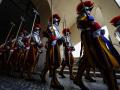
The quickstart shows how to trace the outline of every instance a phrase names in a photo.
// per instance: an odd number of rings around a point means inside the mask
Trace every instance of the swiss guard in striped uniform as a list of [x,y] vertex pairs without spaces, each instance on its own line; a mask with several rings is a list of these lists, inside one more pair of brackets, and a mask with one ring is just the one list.
[[39,55],[43,52],[41,49],[43,47],[43,43],[40,35],[42,32],[42,27],[41,23],[36,23],[34,27],[34,29],[32,33],[32,42],[33,42],[35,46],[37,51],[36,54],[36,59],[33,66],[33,71],[34,71],[39,59]]
[[25,36],[24,32],[26,32],[26,30],[24,29],[22,29],[19,34],[17,38],[17,42],[16,40],[18,47],[19,48],[24,48],[25,46],[24,40]]
[[110,22],[112,25],[116,27],[115,35],[119,42],[120,45],[120,16],[117,16],[113,18],[112,19]]
[[74,58],[72,52],[73,51],[75,50],[74,46],[72,45],[71,38],[71,33],[69,28],[65,28],[65,30],[64,28],[62,32],[63,34],[63,40],[64,38],[63,47],[63,53],[64,51],[63,55],[64,53],[63,57],[64,55],[63,60],[61,65],[62,65],[60,72],[59,73],[60,76],[61,74],[62,78],[65,78],[64,74],[63,76],[63,71],[66,65],[67,66],[69,67],[70,77],[71,80],[74,78],[72,70],[73,65],[74,61]]
[[[18,71],[23,72],[24,71],[24,66],[26,66],[24,64],[25,61],[24,61],[25,53],[26,51],[27,42],[29,38],[27,30],[25,28],[22,28],[22,30],[20,32],[17,39],[17,47],[18,47],[18,56],[17,56],[17,63],[16,63],[16,67],[18,69]],[[18,68],[17,67],[18,67]]]
[[34,29],[32,33],[32,39],[36,45],[36,46],[40,48],[43,47],[43,44],[40,37],[41,29],[42,27],[40,23],[36,23],[34,27]]
[[[108,90],[119,90],[118,86],[117,85],[116,79],[114,77],[113,72],[113,68],[115,68],[119,67],[119,65],[116,59],[109,50],[106,45],[100,33],[99,33],[101,30],[101,26],[95,21],[93,16],[90,15],[90,13],[94,5],[94,3],[90,1],[84,1],[86,2],[82,2],[78,5],[77,10],[78,17],[77,18],[77,26],[80,30],[81,28],[81,43],[83,44],[84,50],[84,58],[82,58],[79,65],[77,74],[74,80],[74,83],[79,86],[82,90],[89,90],[84,84],[82,81],[82,77],[85,70],[88,64],[95,68],[95,67],[99,69],[103,76],[108,87]],[[111,64],[112,62],[112,66]]]
[[32,79],[32,74],[34,71],[38,62],[39,58],[39,54],[43,52],[40,50],[43,46],[43,44],[40,37],[41,30],[41,26],[42,27],[40,23],[35,23],[33,30],[30,36],[29,35],[29,40],[26,40],[26,46],[25,44],[26,48],[25,46],[26,50],[25,60],[26,58],[25,62],[25,66],[24,67],[27,72],[27,76],[29,76],[26,78],[31,79]]
[[27,34],[29,34],[26,28],[22,28],[19,33],[16,41],[17,50],[16,55],[16,60],[12,60],[15,62],[13,63],[15,67],[14,69],[20,73],[21,77],[24,77],[24,75],[23,75],[26,69],[25,67],[28,65],[25,64],[26,60],[25,58],[26,52],[30,47],[30,45],[28,45],[29,35]]
[[10,52],[10,51],[12,47],[13,39],[13,35],[9,37],[9,39],[1,49],[1,59],[2,63],[1,67],[2,65],[2,70],[5,70],[3,71],[7,70],[8,73],[9,69],[9,64],[8,59]]
[[51,72],[51,85],[49,85],[53,88],[57,88],[62,89],[64,88],[59,82],[56,75],[56,69],[59,68],[61,60],[60,49],[61,42],[62,42],[60,33],[59,28],[59,24],[61,19],[58,14],[54,14],[52,15],[54,16],[50,17],[48,27],[45,33],[45,35],[48,39],[47,45],[45,46],[47,46],[46,59],[46,63],[44,68],[42,72],[41,79],[42,77],[42,81],[45,81],[45,77],[48,70]]

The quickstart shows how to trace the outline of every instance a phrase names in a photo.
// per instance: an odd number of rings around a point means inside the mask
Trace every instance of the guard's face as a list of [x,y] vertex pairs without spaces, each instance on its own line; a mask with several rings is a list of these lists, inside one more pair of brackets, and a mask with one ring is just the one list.
[[[119,42],[120,42],[120,27],[117,28],[114,34],[115,34],[115,36]],[[119,44],[120,44],[120,43]]]
[[24,37],[24,33],[22,32],[20,32],[19,36]]
[[35,28],[34,31],[40,31],[40,28]]
[[89,7],[84,7],[84,12],[88,14],[89,16],[91,13],[91,8]]
[[119,26],[120,28],[120,19],[114,26],[118,28]]
[[66,36],[70,36],[70,32],[66,32],[65,35]]
[[117,31],[120,35],[120,25],[118,28],[117,26],[116,33]]
[[58,26],[60,21],[59,19],[55,18],[54,17],[53,22],[54,24]]

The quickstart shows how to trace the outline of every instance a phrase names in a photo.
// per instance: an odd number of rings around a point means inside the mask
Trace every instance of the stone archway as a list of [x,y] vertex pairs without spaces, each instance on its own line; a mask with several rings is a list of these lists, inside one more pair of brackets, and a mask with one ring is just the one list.
[[51,12],[49,4],[47,0],[32,0],[33,3],[36,7],[37,8],[40,15],[40,20],[43,25],[47,26],[48,18],[51,14]]

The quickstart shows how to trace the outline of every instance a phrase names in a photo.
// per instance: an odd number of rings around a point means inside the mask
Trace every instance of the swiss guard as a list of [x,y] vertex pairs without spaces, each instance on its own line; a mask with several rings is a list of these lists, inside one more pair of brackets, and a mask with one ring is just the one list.
[[116,27],[115,35],[119,42],[120,45],[120,16],[117,16],[113,18],[112,19],[110,22],[112,25]]
[[[20,72],[23,72],[24,70],[24,68],[25,64],[24,63],[25,61],[24,56],[25,58],[26,48],[28,45],[28,43],[27,42],[29,38],[28,35],[28,31],[24,28],[23,27],[19,34],[17,40],[18,53],[17,57],[16,66],[17,70]],[[19,68],[17,68],[17,67],[18,67]]]
[[62,32],[63,34],[63,40],[64,38],[63,46],[63,50],[64,54],[63,52],[64,56],[63,54],[64,57],[63,58],[61,70],[60,69],[59,75],[63,77],[61,78],[65,78],[64,74],[63,76],[63,71],[66,65],[67,66],[69,67],[70,75],[70,79],[73,80],[74,78],[72,70],[74,61],[74,57],[73,56],[72,51],[76,50],[75,49],[72,44],[71,39],[71,33],[69,28],[65,28],[65,30],[64,28]]
[[1,71],[7,71],[5,69],[9,68],[8,67],[7,59],[8,59],[10,53],[10,49],[12,46],[13,40],[13,36],[15,35],[11,35],[11,33],[13,29],[15,26],[16,25],[12,22],[11,23],[10,22],[11,26],[9,31],[4,42],[5,43],[1,45],[0,48],[0,61],[1,59],[0,64],[1,64],[0,67]]
[[33,67],[33,71],[34,71],[39,59],[39,55],[43,52],[41,49],[43,46],[44,48],[42,40],[40,34],[41,36],[42,31],[42,27],[41,23],[35,23],[34,29],[32,33],[32,43],[35,43],[33,44],[37,51],[35,57],[36,55],[36,60],[34,62]]
[[23,38],[24,39],[25,38],[25,34],[24,33],[25,29],[22,29],[19,34],[17,38],[17,42],[18,48],[24,48],[25,46]]
[[[110,22],[114,27],[116,27],[115,33],[114,31],[115,36],[119,42],[120,45],[120,16],[117,16],[113,18],[112,19]],[[110,44],[107,42],[108,44],[108,46],[111,52],[117,60],[117,63],[118,61],[120,65],[120,56],[118,52],[114,47],[114,46]]]
[[5,71],[5,69],[8,73],[9,69],[9,66],[8,59],[10,52],[10,51],[12,47],[13,40],[13,36],[10,36],[8,40],[5,44],[1,49],[2,50],[1,55],[1,57],[2,65],[1,65],[3,70]]
[[34,27],[34,29],[32,33],[32,39],[36,45],[36,46],[40,48],[43,47],[43,44],[40,37],[40,33],[42,32],[41,29],[42,27],[40,23],[36,23]]
[[31,31],[31,36],[30,34],[29,39],[26,44],[26,49],[25,62],[25,66],[24,67],[27,72],[27,76],[29,76],[26,78],[31,79],[32,79],[32,74],[34,71],[38,62],[40,53],[42,53],[41,49],[43,46],[43,44],[40,37],[41,29],[41,24],[39,23],[35,23],[34,26],[33,31]]
[[11,35],[11,33],[15,25],[12,21],[11,23],[11,26],[9,31],[6,37],[4,44],[2,44],[1,48],[0,46],[0,51],[1,55],[0,53],[1,64],[0,67],[1,71],[5,71],[8,72],[9,70],[9,66],[7,60],[8,62],[8,59],[10,52],[11,47],[12,49],[13,37],[15,35]]
[[47,71],[49,70],[51,74],[51,85],[49,85],[53,88],[64,89],[64,88],[59,82],[56,75],[56,69],[60,67],[61,58],[60,51],[60,46],[62,43],[61,37],[59,29],[59,24],[61,19],[59,15],[58,14],[54,14],[52,15],[54,16],[50,17],[48,27],[45,33],[45,35],[48,39],[48,40],[47,44],[49,44],[45,46],[47,46],[46,59],[46,63],[41,75],[42,81],[45,82],[45,79]]
[[33,32],[32,33],[32,39],[31,43],[32,43],[35,49],[34,50],[36,49],[36,53],[34,53],[36,58],[33,64],[33,69],[32,67],[33,70],[31,71],[34,71],[39,59],[39,56],[42,52],[41,47],[42,49],[43,45],[42,40],[40,35],[42,32],[42,27],[41,23],[35,23]]
[[[82,77],[84,72],[87,67],[88,64],[95,68],[95,67],[99,69],[103,76],[108,87],[108,90],[119,90],[118,86],[117,85],[116,79],[114,78],[113,71],[113,67],[116,68],[120,65],[117,63],[115,58],[111,53],[107,47],[100,34],[99,31],[101,31],[101,26],[95,21],[93,16],[90,15],[90,13],[93,7],[94,7],[94,3],[91,1],[83,1],[85,2],[81,2],[77,7],[77,15],[78,13],[77,22],[77,26],[80,30],[81,28],[81,43],[83,44],[84,50],[84,55],[80,62],[78,69],[77,75],[76,76],[74,80],[74,83],[79,86],[82,90],[89,90],[84,84],[82,80]],[[112,64],[112,65],[110,64],[111,62]]]

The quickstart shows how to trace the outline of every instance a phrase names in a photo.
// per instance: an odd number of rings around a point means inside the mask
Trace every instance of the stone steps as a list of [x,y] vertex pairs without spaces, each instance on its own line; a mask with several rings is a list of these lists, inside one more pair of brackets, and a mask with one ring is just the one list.
[[[101,77],[101,72],[100,74],[99,70],[96,69],[95,72],[95,74],[93,70],[90,71],[90,73],[92,76]],[[78,67],[77,64],[76,64],[78,59],[75,59],[75,61],[73,67],[73,74],[75,75],[77,72]],[[63,73],[69,75],[69,68],[66,66]],[[120,78],[120,70],[117,70],[116,73],[117,78]],[[41,72],[39,71],[42,71],[38,69],[38,70],[33,73],[34,74],[38,74],[38,76]],[[61,65],[60,68],[57,69],[57,72],[59,72],[61,68]]]
[[[97,77],[101,77],[101,74],[97,68],[95,71],[95,73],[92,69],[90,72],[91,75]],[[77,72],[78,67],[77,64],[78,59],[75,59],[75,61],[73,67],[73,74],[75,75]],[[66,66],[63,73],[65,74],[69,74],[69,68]],[[116,77],[119,78],[120,78],[120,70],[117,70],[116,73]],[[61,67],[57,69],[57,72],[59,72],[61,68]]]

